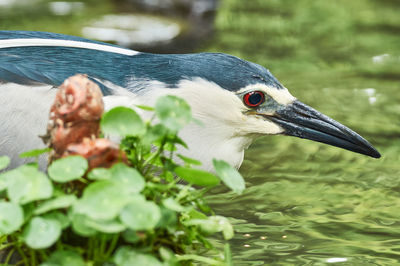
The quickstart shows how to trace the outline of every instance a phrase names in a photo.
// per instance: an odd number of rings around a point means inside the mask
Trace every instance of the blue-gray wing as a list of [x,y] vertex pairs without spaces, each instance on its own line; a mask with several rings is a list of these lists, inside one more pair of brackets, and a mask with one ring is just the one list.
[[[134,55],[138,52],[112,45],[76,37],[59,34],[39,32],[17,31],[0,31],[0,80],[6,82],[11,82],[21,84],[47,84],[57,86],[61,84],[65,79],[75,74],[80,73],[86,74],[91,78],[95,80],[107,81],[120,86],[124,86],[131,73],[130,63]],[[108,94],[110,88],[100,82],[103,92]]]

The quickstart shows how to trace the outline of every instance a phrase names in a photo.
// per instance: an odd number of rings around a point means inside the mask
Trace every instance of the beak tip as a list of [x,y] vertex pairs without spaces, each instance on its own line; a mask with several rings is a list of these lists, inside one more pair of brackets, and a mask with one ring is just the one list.
[[381,155],[378,151],[374,149],[369,155],[370,156],[377,159],[381,157]]

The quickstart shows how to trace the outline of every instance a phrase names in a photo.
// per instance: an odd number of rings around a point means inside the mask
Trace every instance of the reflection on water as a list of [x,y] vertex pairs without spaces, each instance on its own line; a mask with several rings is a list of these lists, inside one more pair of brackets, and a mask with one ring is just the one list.
[[85,6],[86,5],[82,2],[68,2],[57,1],[53,2],[49,2],[49,7],[52,13],[59,16],[62,16],[78,12],[82,12]]
[[176,37],[177,37],[181,30],[179,24],[175,22],[160,18],[141,15],[123,14],[119,14],[117,15],[106,15],[94,22],[89,26],[83,27],[82,31],[83,37],[104,41],[110,42],[129,47],[136,44],[157,43],[167,43]]
[[219,11],[216,37],[210,49],[221,50],[252,60],[269,68],[297,98],[357,131],[373,143],[382,154],[382,158],[378,160],[310,141],[281,136],[262,137],[247,152],[241,170],[246,179],[247,189],[243,195],[237,196],[219,187],[209,199],[218,214],[229,216],[235,225],[236,235],[232,242],[234,258],[238,265],[400,265],[400,59],[400,31],[399,2],[389,0],[319,1],[261,1],[245,2],[238,0],[226,0]]

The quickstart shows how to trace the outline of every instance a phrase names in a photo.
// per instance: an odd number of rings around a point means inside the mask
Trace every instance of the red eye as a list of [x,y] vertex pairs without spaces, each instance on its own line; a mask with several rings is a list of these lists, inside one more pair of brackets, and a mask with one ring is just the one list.
[[259,91],[253,91],[244,95],[243,100],[246,105],[250,107],[256,107],[263,103],[265,101],[265,97],[263,92]]

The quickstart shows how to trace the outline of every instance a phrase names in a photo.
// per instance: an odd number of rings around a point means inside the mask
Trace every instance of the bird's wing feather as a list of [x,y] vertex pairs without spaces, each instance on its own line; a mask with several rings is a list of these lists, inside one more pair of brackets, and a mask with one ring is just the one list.
[[[99,81],[99,80],[106,81],[119,86],[123,86],[130,73],[130,64],[131,58],[139,53],[135,51],[104,43],[89,40],[77,37],[51,33],[39,32],[17,31],[0,31],[0,80],[4,82],[11,82],[21,84],[46,84],[56,86],[60,85],[66,78],[75,74],[80,73],[86,74],[93,79]],[[109,93],[110,88],[101,83],[103,92]]]

